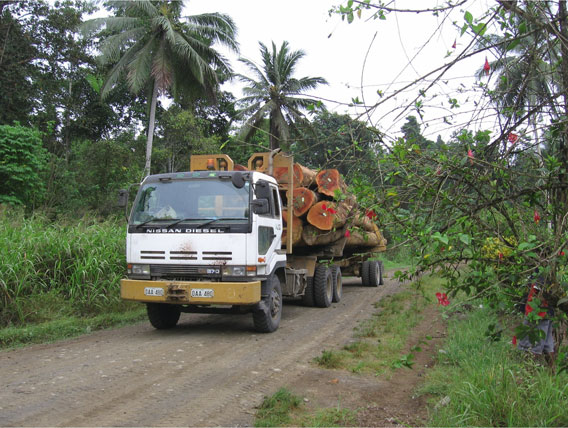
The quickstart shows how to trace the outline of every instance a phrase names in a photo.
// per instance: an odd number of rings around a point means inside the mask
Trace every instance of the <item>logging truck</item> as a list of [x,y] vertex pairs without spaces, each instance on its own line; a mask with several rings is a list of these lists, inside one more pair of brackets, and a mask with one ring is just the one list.
[[[177,323],[181,312],[202,313],[252,313],[254,328],[260,332],[274,332],[280,323],[284,298],[302,300],[305,305],[325,308],[342,299],[342,275],[359,276],[365,286],[379,286],[383,280],[383,262],[371,259],[386,248],[386,241],[369,215],[354,215],[359,211],[353,198],[344,192],[346,188],[339,174],[316,172],[294,163],[293,158],[282,153],[253,153],[246,167],[234,163],[228,155],[192,155],[189,172],[148,175],[140,184],[128,218],[126,254],[127,264],[127,277],[121,280],[121,298],[146,303],[149,322],[157,329],[173,328]],[[128,211],[128,190],[121,192],[120,203]],[[318,174],[320,184],[314,184]]]

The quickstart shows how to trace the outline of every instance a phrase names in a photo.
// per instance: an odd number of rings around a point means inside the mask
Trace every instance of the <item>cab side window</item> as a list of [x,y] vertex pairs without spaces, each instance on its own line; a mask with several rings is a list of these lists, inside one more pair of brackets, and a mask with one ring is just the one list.
[[280,203],[278,189],[274,187],[271,186],[271,191],[272,189],[271,196],[272,216],[276,218],[280,218],[281,215],[280,210]]

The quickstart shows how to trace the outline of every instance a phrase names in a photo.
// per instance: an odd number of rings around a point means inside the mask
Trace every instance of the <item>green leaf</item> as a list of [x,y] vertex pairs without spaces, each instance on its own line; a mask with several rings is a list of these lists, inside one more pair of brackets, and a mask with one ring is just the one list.
[[517,46],[519,45],[520,41],[519,39],[515,39],[507,45],[506,50],[508,51],[512,50]]
[[441,235],[440,232],[435,232],[431,237],[436,240],[446,245],[449,243],[449,238],[445,235]]
[[473,15],[468,11],[466,11],[464,17],[465,20],[468,24],[472,24],[473,19]]

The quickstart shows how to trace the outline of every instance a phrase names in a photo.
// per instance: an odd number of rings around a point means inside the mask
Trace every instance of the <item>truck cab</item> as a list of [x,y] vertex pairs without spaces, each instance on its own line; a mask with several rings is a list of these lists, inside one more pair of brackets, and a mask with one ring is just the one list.
[[252,312],[255,327],[258,331],[269,332],[276,330],[280,322],[282,303],[282,292],[278,275],[283,278],[287,255],[281,249],[282,225],[282,208],[278,185],[273,177],[257,171],[202,170],[179,173],[152,175],[145,178],[141,184],[129,217],[127,236],[127,278],[121,281],[121,295],[123,299],[146,302],[151,324],[157,328],[170,328],[176,324],[181,312]]

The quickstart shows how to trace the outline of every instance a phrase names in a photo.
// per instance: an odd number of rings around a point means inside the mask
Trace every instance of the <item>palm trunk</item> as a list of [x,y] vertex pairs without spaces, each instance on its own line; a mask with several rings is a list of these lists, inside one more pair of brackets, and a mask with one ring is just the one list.
[[151,160],[153,140],[155,123],[155,116],[158,92],[158,88],[155,82],[153,82],[153,86],[152,97],[151,101],[149,122],[147,139],[146,150],[146,161],[144,171],[144,177],[150,175],[151,167]]
[[[563,93],[563,103],[564,115],[568,114],[568,96],[565,91],[568,90],[568,47],[565,42],[568,36],[568,12],[566,6],[566,0],[559,1],[559,19],[561,42],[560,44],[562,57],[561,66]],[[561,185],[565,186],[568,182],[568,176],[566,172],[568,169],[568,125],[564,124],[558,152],[558,157],[562,167],[563,172],[558,177]],[[555,191],[553,196],[558,206],[558,213],[566,213],[568,206],[568,201],[566,187],[559,188]],[[562,223],[562,218],[563,214],[558,214],[556,224],[559,227]]]

